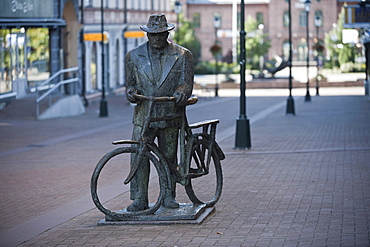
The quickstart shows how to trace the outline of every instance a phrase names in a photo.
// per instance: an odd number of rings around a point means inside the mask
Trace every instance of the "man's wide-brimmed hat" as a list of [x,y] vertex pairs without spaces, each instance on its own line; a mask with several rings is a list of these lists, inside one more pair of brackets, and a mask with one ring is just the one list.
[[159,33],[169,31],[174,29],[176,25],[168,23],[167,24],[167,20],[164,14],[162,13],[160,14],[154,14],[150,16],[147,24],[145,25],[140,26],[140,28],[144,31],[148,33]]

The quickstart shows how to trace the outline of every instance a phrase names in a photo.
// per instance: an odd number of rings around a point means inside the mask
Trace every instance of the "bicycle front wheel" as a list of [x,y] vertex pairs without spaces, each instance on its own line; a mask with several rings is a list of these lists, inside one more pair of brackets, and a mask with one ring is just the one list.
[[195,204],[205,204],[207,208],[214,206],[218,201],[222,193],[223,179],[221,163],[216,151],[213,147],[213,142],[209,136],[207,135],[198,136],[197,141],[194,141],[192,151],[192,158],[190,164],[190,170],[188,175],[189,181],[187,185],[185,185],[186,192],[190,200]]
[[[138,153],[138,148],[134,147],[121,147],[123,148],[118,148],[110,152],[103,156],[96,166],[93,173],[90,186],[91,188],[91,193],[93,201],[97,208],[107,216],[106,219],[113,220],[124,220],[134,216],[145,215],[152,214],[158,210],[161,205],[164,198],[164,192],[166,187],[168,183],[167,173],[164,169],[164,167],[160,165],[160,159],[154,155],[149,151],[144,153],[143,155],[148,158],[155,167],[158,175],[159,185],[159,193],[157,199],[153,198],[153,203],[149,203],[149,208],[145,210],[133,212],[125,210],[119,210],[115,211],[107,208],[100,200],[98,193],[98,181],[103,169],[108,163],[113,166],[117,159],[123,154],[129,154]],[[129,160],[129,157],[126,159]]]

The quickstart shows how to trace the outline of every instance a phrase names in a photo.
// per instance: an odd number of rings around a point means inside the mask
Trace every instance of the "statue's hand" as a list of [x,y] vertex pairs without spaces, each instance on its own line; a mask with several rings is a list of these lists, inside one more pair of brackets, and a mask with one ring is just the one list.
[[140,94],[138,90],[133,88],[129,90],[126,95],[127,95],[127,99],[132,103],[135,103],[139,100],[133,96],[135,95],[133,94]]
[[181,106],[186,105],[186,102],[187,98],[185,93],[179,92],[175,92],[173,96],[177,98],[176,103],[176,104]]

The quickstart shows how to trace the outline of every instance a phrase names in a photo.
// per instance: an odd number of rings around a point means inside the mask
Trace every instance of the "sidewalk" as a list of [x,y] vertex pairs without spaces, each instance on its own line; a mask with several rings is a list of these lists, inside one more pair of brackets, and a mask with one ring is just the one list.
[[[112,149],[111,140],[130,138],[132,108],[121,95],[108,98],[109,118],[97,118],[98,101],[90,105],[84,115],[72,118],[36,121],[26,114],[30,111],[19,110],[18,116],[0,112],[0,187],[2,218],[0,237],[1,246],[120,246],[351,246],[370,246],[370,240],[370,101],[363,95],[339,96],[312,96],[312,102],[306,104],[300,95],[295,96],[296,116],[285,116],[286,96],[280,97],[270,93],[268,97],[249,96],[247,100],[247,114],[250,119],[252,150],[233,150],[235,138],[235,121],[239,113],[239,101],[237,97],[202,98],[189,112],[191,122],[209,118],[220,118],[221,122],[218,131],[218,140],[227,157],[223,162],[224,186],[222,197],[216,206],[216,212],[211,215],[200,225],[169,225],[97,226],[96,222],[104,218],[103,214],[94,207],[89,194],[89,180],[95,164],[104,153]],[[107,197],[110,205],[120,207],[119,195],[124,172],[111,172],[111,182],[106,183],[105,188],[113,188]],[[184,198],[180,188],[178,199]],[[45,228],[38,234],[35,230]]]

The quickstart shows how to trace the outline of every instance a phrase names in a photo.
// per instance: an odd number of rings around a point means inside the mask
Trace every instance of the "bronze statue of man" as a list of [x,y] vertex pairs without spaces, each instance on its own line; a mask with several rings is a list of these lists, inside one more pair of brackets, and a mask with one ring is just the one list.
[[[179,117],[169,120],[150,123],[147,139],[153,142],[157,137],[157,143],[172,165],[176,165],[177,159],[177,148],[179,128],[183,120],[186,101],[192,94],[194,73],[193,62],[193,58],[191,52],[185,48],[172,43],[167,40],[170,31],[176,27],[172,24],[168,23],[164,14],[154,14],[150,16],[147,24],[139,27],[147,33],[148,42],[141,45],[128,52],[125,59],[126,91],[126,96],[129,101],[136,104],[133,119],[134,128],[132,138],[134,140],[139,140],[142,128],[148,109],[148,101],[138,101],[132,94],[139,94],[147,96],[164,97],[172,96],[177,97],[177,102],[164,102],[156,103],[153,110],[153,117],[159,117],[173,113]],[[143,159],[135,175],[131,181],[131,186],[130,188],[132,203],[127,209],[129,211],[139,211],[148,208],[149,160]],[[176,182],[174,177],[171,178],[172,189],[166,189],[163,206],[169,208],[175,208],[179,207],[179,203],[175,200],[176,194]],[[135,157],[131,157],[131,162],[135,161]]]

